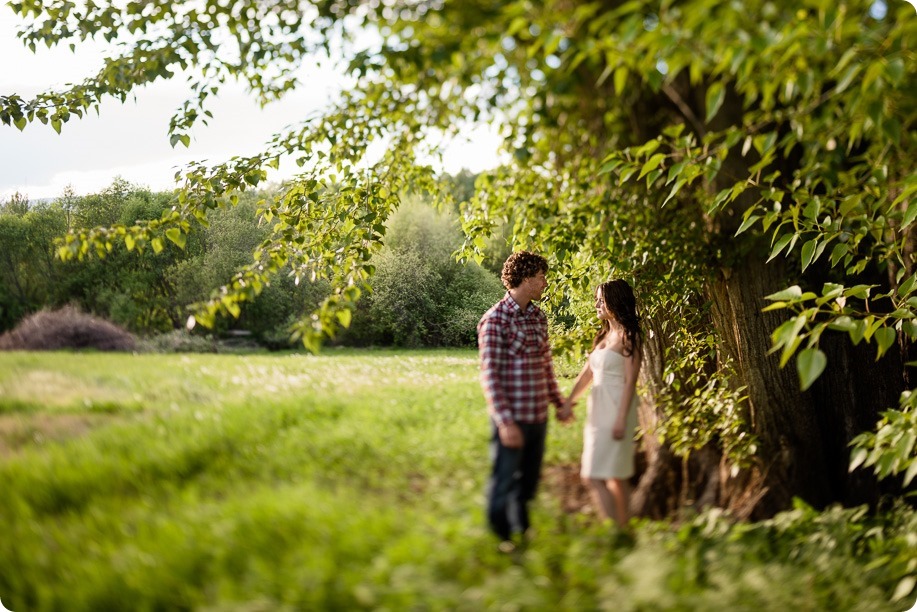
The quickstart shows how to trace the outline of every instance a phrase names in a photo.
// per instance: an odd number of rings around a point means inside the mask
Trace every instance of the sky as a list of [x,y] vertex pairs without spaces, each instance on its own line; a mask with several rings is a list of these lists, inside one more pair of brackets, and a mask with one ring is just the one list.
[[[190,161],[206,160],[216,164],[236,155],[253,154],[263,149],[271,135],[327,106],[342,85],[342,78],[333,70],[312,68],[307,77],[308,87],[301,87],[281,100],[262,108],[237,84],[224,84],[216,101],[209,106],[214,115],[208,126],[195,126],[190,148],[169,146],[168,129],[170,118],[188,95],[184,79],[159,82],[139,89],[124,103],[109,98],[102,103],[98,117],[94,111],[80,119],[75,117],[63,125],[60,136],[50,126],[35,122],[22,130],[0,124],[0,202],[18,192],[34,200],[59,197],[68,185],[79,195],[98,192],[119,176],[131,182],[157,190],[171,190],[175,172]],[[24,98],[86,78],[101,68],[105,46],[91,42],[79,46],[74,54],[67,46],[51,49],[39,47],[35,55],[21,45],[15,33],[20,22],[4,4],[0,8],[0,95],[18,94]],[[443,169],[454,174],[464,168],[477,172],[498,165],[499,137],[493,128],[483,126],[465,133],[463,140],[451,143],[444,156]]]

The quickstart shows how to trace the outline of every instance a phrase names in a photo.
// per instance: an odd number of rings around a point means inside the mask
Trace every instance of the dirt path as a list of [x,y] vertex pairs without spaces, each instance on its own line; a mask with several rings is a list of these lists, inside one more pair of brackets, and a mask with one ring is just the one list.
[[563,511],[572,514],[579,513],[590,514],[594,513],[587,490],[582,483],[579,473],[579,464],[558,465],[546,466],[543,473],[543,483],[550,497],[559,500]]

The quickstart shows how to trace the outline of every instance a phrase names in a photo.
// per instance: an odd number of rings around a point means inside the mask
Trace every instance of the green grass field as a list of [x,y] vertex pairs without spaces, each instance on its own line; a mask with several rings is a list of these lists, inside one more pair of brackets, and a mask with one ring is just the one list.
[[[500,555],[485,528],[482,508],[488,429],[473,351],[328,351],[321,355],[164,355],[0,353],[0,602],[15,612],[34,610],[86,610],[539,609],[694,610],[698,609],[907,610],[912,603],[917,563],[917,517],[900,507],[875,518],[858,509],[817,512],[802,507],[764,523],[737,526],[713,511],[676,524],[640,522],[632,540],[609,531],[585,512],[564,513],[558,491],[547,480],[536,503],[534,543],[518,555]],[[579,426],[550,429],[548,469],[575,465],[579,451]]]

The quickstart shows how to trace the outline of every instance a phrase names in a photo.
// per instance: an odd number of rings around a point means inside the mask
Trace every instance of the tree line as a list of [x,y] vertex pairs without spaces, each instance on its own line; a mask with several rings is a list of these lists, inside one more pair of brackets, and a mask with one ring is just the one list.
[[[102,225],[131,224],[158,219],[173,206],[172,193],[155,192],[119,178],[97,193],[77,197],[70,189],[51,201],[30,202],[25,195],[15,194],[0,204],[0,333],[15,327],[24,317],[42,309],[72,305],[113,322],[143,337],[186,327],[188,305],[208,299],[231,278],[235,270],[251,260],[251,254],[271,232],[270,224],[259,220],[259,206],[272,196],[270,190],[245,192],[235,206],[219,208],[210,216],[208,224],[189,233],[183,249],[169,242],[158,252],[131,253],[122,245],[112,247],[103,256],[65,262],[56,257],[57,241],[68,232]],[[463,240],[455,209],[434,207],[427,197],[409,196],[404,207],[386,223],[385,247],[371,258],[376,270],[369,289],[360,299],[349,326],[336,336],[333,343],[354,346],[403,346],[407,347],[472,346],[475,342],[475,326],[482,313],[504,293],[498,274],[500,262],[460,263],[453,257]],[[217,335],[242,331],[269,348],[291,347],[291,323],[311,313],[331,293],[326,279],[298,278],[288,270],[276,276],[255,299],[241,304],[238,315],[219,318],[213,331]],[[463,172],[451,181],[458,195],[468,190],[475,177]]]

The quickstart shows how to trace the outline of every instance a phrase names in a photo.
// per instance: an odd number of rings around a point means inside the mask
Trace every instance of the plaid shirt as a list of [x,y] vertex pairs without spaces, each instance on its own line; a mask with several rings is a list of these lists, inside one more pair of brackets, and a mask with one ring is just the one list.
[[547,327],[547,318],[539,308],[530,303],[523,312],[508,292],[503,299],[485,313],[478,325],[478,341],[481,364],[481,381],[491,418],[498,427],[506,422],[531,423],[542,423],[546,421],[548,404],[553,402],[559,409],[563,403],[554,374]]

